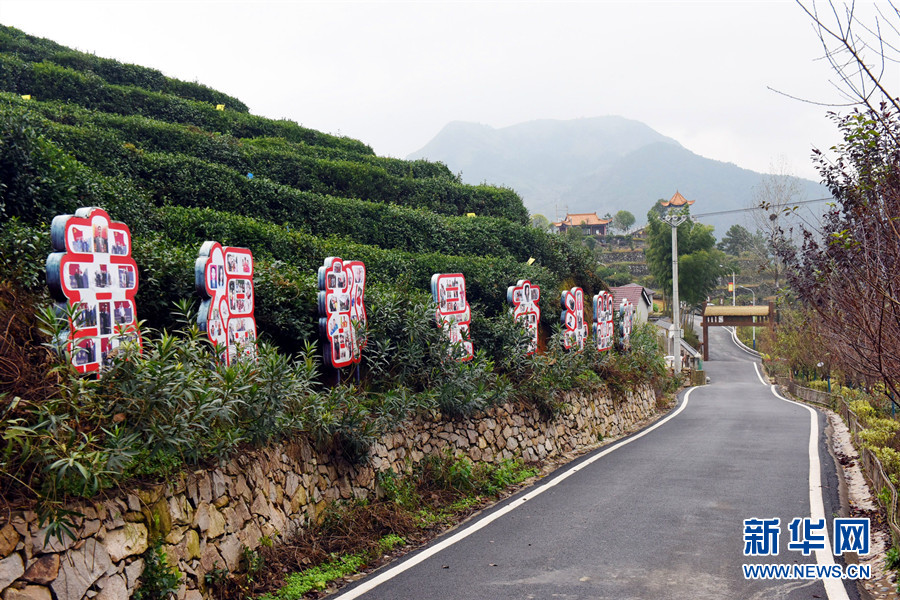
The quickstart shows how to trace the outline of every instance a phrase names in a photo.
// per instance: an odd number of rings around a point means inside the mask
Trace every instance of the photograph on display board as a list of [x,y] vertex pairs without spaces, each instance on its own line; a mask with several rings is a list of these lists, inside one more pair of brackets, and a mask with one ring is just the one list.
[[320,335],[323,340],[323,359],[326,365],[337,369],[359,363],[366,338],[365,329],[367,324],[364,301],[365,279],[365,265],[359,261],[344,261],[338,257],[328,257],[318,272],[318,303],[320,319]]
[[118,269],[118,287],[122,289],[129,289],[134,286],[135,278],[134,270],[127,266],[120,266]]
[[95,344],[93,339],[84,339],[76,343],[73,359],[73,363],[77,366],[85,366],[95,362],[94,353]]
[[75,323],[76,327],[80,329],[89,328],[93,328],[97,326],[97,308],[96,304],[85,302],[74,304],[77,308]]
[[92,253],[93,238],[90,227],[71,227],[69,235],[69,247],[71,252],[80,253]]
[[86,289],[90,287],[89,278],[89,266],[77,263],[68,263],[68,287],[73,290],[78,289]]
[[431,284],[433,300],[436,306],[435,315],[435,320],[438,326],[442,328],[451,344],[450,353],[458,353],[458,358],[464,361],[471,360],[474,356],[474,346],[470,336],[471,312],[466,296],[466,286],[463,274],[433,274]]
[[111,254],[118,255],[128,255],[128,249],[127,238],[123,232],[114,232],[113,235],[114,243],[111,249]]
[[573,349],[579,352],[583,350],[587,337],[587,330],[584,319],[583,290],[579,287],[574,287],[569,290],[562,292],[560,299],[562,310],[560,319],[563,327],[562,344],[567,349]]
[[212,344],[219,359],[227,365],[239,361],[256,360],[256,328],[254,316],[254,300],[252,276],[253,270],[253,254],[245,248],[224,247],[217,242],[207,241],[201,247],[195,262],[195,287],[202,300],[197,317],[198,326]]
[[633,326],[634,304],[627,299],[623,299],[619,307],[620,321],[620,335],[623,344],[628,345],[632,331]]
[[97,223],[93,225],[94,253],[108,253],[108,228],[101,223]]
[[112,322],[112,314],[109,302],[101,302],[99,305],[99,334],[102,336],[106,336],[111,335],[113,331]]
[[540,288],[527,280],[519,280],[515,286],[509,286],[507,290],[507,300],[511,305],[511,309],[514,320],[523,324],[531,336],[531,340],[525,354],[530,355],[537,351],[540,314],[539,300],[540,296]]
[[114,303],[115,315],[115,324],[118,326],[126,325],[132,323],[134,319],[132,304],[128,301],[117,301]]
[[601,352],[607,351],[612,348],[614,340],[613,339],[613,300],[612,296],[609,292],[603,291],[594,296],[594,300],[593,304],[595,321],[593,326],[597,350]]
[[46,278],[51,295],[60,305],[62,311],[67,304],[77,309],[67,334],[73,364],[80,373],[96,371],[109,365],[120,336],[135,339],[140,347],[140,338],[136,334],[136,320],[134,298],[138,288],[137,266],[131,256],[131,234],[126,224],[112,221],[102,208],[80,208],[74,215],[59,215],[51,222],[51,243],[53,251],[46,259]]

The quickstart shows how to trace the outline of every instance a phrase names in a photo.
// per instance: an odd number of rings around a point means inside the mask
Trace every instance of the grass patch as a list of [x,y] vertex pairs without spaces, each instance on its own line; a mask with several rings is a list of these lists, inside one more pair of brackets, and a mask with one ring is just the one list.
[[272,546],[260,548],[260,563],[265,565],[264,571],[248,578],[239,574],[230,574],[226,580],[232,585],[217,589],[218,597],[227,600],[261,595],[262,600],[296,600],[305,596],[313,597],[337,580],[377,565],[384,555],[407,543],[418,545],[464,518],[511,487],[537,474],[537,468],[517,460],[505,460],[498,464],[476,464],[467,458],[444,452],[429,456],[402,474],[389,471],[377,475],[383,498],[377,501],[359,501],[329,505],[320,523],[298,533],[294,538]]
[[298,600],[310,591],[317,590],[324,590],[329,583],[358,571],[379,554],[383,554],[389,552],[406,542],[403,538],[393,533],[378,540],[377,553],[370,551],[357,553],[335,557],[330,561],[303,571],[288,575],[285,581],[285,586],[275,593],[263,595],[262,600]]

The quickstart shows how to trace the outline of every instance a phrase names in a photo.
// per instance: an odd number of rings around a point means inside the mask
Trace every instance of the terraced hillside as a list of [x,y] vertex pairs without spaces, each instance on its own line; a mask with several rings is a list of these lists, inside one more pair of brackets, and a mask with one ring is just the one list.
[[[515,191],[490,185],[464,185],[443,164],[378,157],[363,142],[310,130],[290,121],[253,116],[241,101],[202,85],[172,79],[155,70],[88,55],[0,25],[0,185],[4,186],[0,209],[6,241],[26,272],[19,279],[41,289],[40,270],[49,247],[47,236],[51,217],[85,206],[99,206],[131,227],[141,284],[137,299],[139,317],[155,327],[169,326],[172,303],[193,293],[193,262],[204,239],[252,249],[257,260],[257,319],[261,334],[291,352],[316,335],[315,272],[328,255],[366,261],[371,285],[384,290],[427,290],[433,272],[461,272],[466,274],[473,311],[488,318],[505,310],[506,287],[522,277],[542,285],[549,310],[559,288],[576,284],[592,295],[602,287],[589,255],[560,236],[547,235],[529,226],[527,212]],[[33,249],[14,242],[30,235],[39,240]],[[544,310],[544,327],[556,320],[555,311]]]

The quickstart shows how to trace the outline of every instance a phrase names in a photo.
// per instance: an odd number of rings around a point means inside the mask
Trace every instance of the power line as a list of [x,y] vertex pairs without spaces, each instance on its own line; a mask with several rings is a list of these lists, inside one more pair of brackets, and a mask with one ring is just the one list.
[[[763,210],[763,208],[758,206],[745,208],[733,209],[692,215],[692,217],[703,217],[712,216],[742,212],[747,212],[757,210]],[[823,198],[787,203],[791,205],[800,205],[820,202],[831,201],[835,200],[831,197]]]

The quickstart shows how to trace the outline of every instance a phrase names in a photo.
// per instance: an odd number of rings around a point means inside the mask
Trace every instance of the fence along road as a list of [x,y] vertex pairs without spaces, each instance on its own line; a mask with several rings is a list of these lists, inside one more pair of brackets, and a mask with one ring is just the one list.
[[[829,558],[788,550],[788,525],[795,517],[806,518],[822,510],[831,529],[832,516],[840,511],[835,466],[824,446],[824,416],[803,406],[777,398],[759,377],[752,358],[734,345],[727,330],[710,330],[716,351],[705,365],[712,384],[684,392],[675,411],[656,426],[564,466],[539,485],[505,501],[476,520],[346,588],[338,599],[506,599],[539,598],[758,599],[859,598],[853,583],[794,580],[744,580],[741,564],[815,563]],[[782,526],[778,556],[748,557],[743,556],[743,519],[780,517]],[[811,512],[810,464],[821,480],[820,506]],[[816,422],[818,432],[811,444],[811,422]]]

